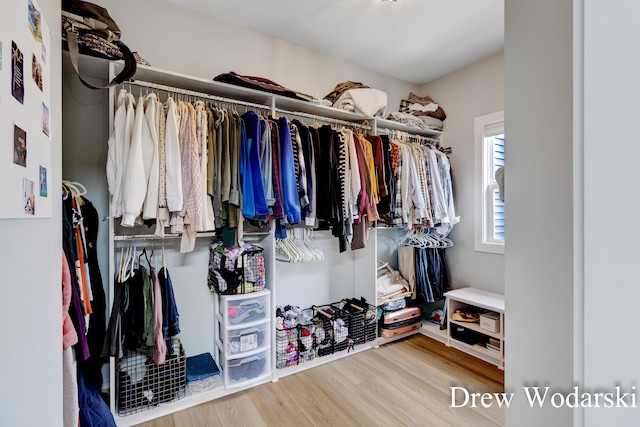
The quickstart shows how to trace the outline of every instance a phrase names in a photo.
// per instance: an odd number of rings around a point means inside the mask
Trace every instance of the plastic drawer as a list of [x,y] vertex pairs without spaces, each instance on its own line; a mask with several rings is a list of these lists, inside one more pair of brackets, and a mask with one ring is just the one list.
[[269,307],[270,302],[268,289],[263,291],[240,295],[227,296],[223,295],[219,296],[219,308],[220,314],[224,319],[225,329],[236,328],[242,328],[248,324],[270,319]]
[[268,329],[270,326],[270,322],[266,322],[256,326],[239,329],[235,329],[227,330],[227,334],[221,334],[220,336],[222,341],[225,346],[227,356],[234,356],[260,348],[268,345]]
[[232,359],[227,359],[225,362],[226,368],[224,372],[226,387],[238,387],[255,381],[270,374],[270,349],[264,351],[250,356]]

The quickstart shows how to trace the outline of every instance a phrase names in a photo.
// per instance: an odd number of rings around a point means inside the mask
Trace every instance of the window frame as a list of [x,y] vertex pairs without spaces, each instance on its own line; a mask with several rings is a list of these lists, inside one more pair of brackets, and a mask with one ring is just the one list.
[[504,133],[504,110],[478,117],[474,121],[474,169],[475,173],[474,180],[474,251],[498,254],[504,254],[505,240],[497,240],[493,239],[494,227],[494,192],[497,186],[493,169],[493,142],[487,138]]

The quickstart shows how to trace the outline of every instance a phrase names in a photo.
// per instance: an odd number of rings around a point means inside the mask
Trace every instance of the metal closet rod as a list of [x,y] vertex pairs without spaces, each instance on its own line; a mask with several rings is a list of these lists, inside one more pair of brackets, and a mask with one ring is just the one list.
[[[173,233],[169,233],[162,236],[160,236],[153,234],[121,235],[114,235],[114,241],[126,241],[153,240],[174,239],[181,238],[182,234]],[[271,233],[269,231],[259,232],[243,232],[243,236],[259,236],[268,235]],[[215,237],[218,235],[214,232],[200,232],[196,234],[196,237]]]
[[379,132],[384,133],[388,135],[393,135],[395,134],[410,138],[418,139],[422,141],[432,142],[439,146],[440,140],[421,135],[416,134],[412,134],[408,132],[388,129],[378,129]]
[[351,122],[332,118],[321,116],[300,112],[292,111],[278,108],[274,108],[276,112],[282,113],[285,115],[289,115],[312,119],[323,122],[328,123],[332,123],[341,125],[349,127],[353,127],[371,131],[372,127],[366,124],[362,124],[357,122]]
[[169,92],[206,99],[223,103],[239,105],[250,107],[262,110],[266,110],[270,111],[271,107],[267,105],[253,103],[232,99],[195,91],[159,84],[143,81],[136,80],[132,81],[127,81],[122,83],[122,85],[131,85]]

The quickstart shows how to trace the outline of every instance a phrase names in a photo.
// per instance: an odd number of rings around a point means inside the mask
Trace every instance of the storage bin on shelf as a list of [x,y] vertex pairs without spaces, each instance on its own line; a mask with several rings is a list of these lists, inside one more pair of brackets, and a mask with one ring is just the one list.
[[354,346],[375,340],[377,336],[377,318],[376,320],[377,311],[376,307],[369,304],[362,300],[346,299],[338,303],[330,304],[335,311],[337,318],[342,319],[348,327],[348,342]]
[[225,331],[227,336],[225,341],[225,334],[221,333],[220,335],[222,343],[226,346],[227,354],[231,356],[241,354],[264,346],[267,344],[266,339],[268,335],[267,329],[270,323],[267,322],[254,326],[242,329],[233,329]]
[[186,370],[187,384],[189,391],[193,394],[212,389],[216,386],[220,371],[216,363],[210,353],[205,353],[194,356],[188,357],[186,359]]
[[117,409],[119,415],[124,416],[151,409],[156,406],[183,398],[186,394],[186,358],[184,350],[179,339],[173,338],[171,342],[174,352],[173,356],[168,354],[165,362],[160,365],[154,363],[149,355],[135,351],[126,351],[124,357],[118,362],[117,389]]
[[344,314],[340,318],[338,311],[333,308],[331,304],[320,306],[314,306],[312,307],[315,312],[315,331],[314,335],[315,339],[316,352],[318,357],[326,356],[349,348],[352,341],[349,336],[348,325],[348,320]]
[[289,366],[293,366],[315,359],[314,334],[315,326],[312,320],[313,314],[313,310],[309,309],[301,310],[296,307],[297,311],[300,315],[300,319],[291,319],[285,324],[284,318],[280,315],[283,310],[279,309],[279,314],[276,323],[276,368],[279,369]]
[[246,294],[224,295],[218,295],[218,311],[216,315],[218,332],[216,342],[217,360],[219,361],[223,375],[224,383],[226,388],[233,388],[247,385],[268,377],[271,373],[270,355],[271,349],[271,339],[270,292],[267,288],[261,291]]
[[260,291],[265,288],[266,279],[263,249],[259,246],[247,243],[239,248],[225,248],[220,241],[210,244],[210,251],[208,271],[208,286],[210,291],[223,295],[243,294]]
[[227,388],[239,387],[245,384],[266,376],[270,373],[270,352],[268,348],[267,350],[245,357],[228,359],[226,363],[226,369],[224,370],[225,384]]
[[224,319],[225,324],[225,328],[245,325],[256,322],[269,319],[269,290],[265,290],[249,295],[220,295],[219,312]]

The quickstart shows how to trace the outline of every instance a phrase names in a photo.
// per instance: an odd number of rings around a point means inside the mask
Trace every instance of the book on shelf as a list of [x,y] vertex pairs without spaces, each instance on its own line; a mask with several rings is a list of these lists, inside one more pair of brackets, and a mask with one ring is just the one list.
[[501,350],[499,346],[495,346],[489,343],[487,343],[486,346],[486,348],[492,351],[498,352],[502,351]]
[[490,337],[489,340],[489,344],[498,348],[500,348],[501,344],[499,339]]

